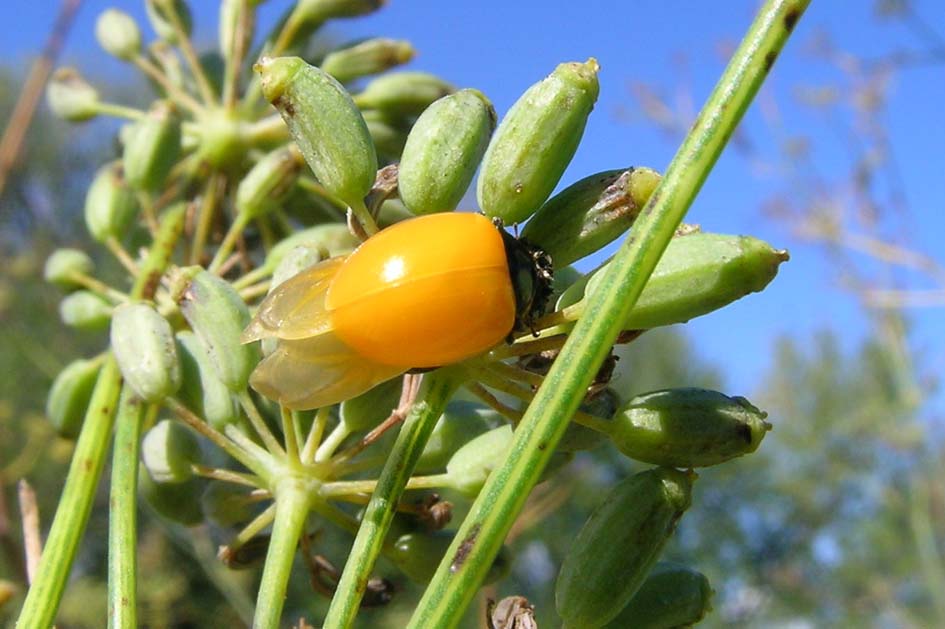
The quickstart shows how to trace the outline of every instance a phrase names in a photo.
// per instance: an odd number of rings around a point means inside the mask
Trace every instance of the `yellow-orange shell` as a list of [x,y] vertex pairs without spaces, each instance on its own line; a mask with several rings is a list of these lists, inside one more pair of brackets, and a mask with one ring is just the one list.
[[360,355],[378,363],[409,368],[434,367],[454,363],[483,352],[501,341],[514,326],[515,300],[503,240],[498,229],[483,215],[464,213],[441,213],[403,221],[383,230],[368,240],[347,258],[331,281],[325,300],[335,334]]

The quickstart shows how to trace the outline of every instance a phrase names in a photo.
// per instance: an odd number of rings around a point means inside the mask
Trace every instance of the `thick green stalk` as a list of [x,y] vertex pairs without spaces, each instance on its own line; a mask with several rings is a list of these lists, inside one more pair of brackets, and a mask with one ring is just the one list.
[[122,389],[116,420],[115,441],[113,449],[109,519],[108,590],[108,626],[112,628],[133,629],[137,628],[136,607],[136,569],[137,475],[142,424],[146,406],[127,386]]
[[177,242],[183,233],[186,214],[186,204],[180,203],[165,211],[161,218],[159,229],[147,256],[137,274],[131,295],[132,299],[151,299],[160,285],[160,279],[164,272],[176,247]]
[[314,493],[310,482],[300,476],[288,475],[279,480],[274,490],[276,512],[267,555],[259,588],[253,625],[253,629],[278,629],[286,595],[287,586],[298,543],[307,517],[311,507],[311,497]]
[[450,398],[460,384],[458,373],[444,369],[425,375],[417,401],[413,404],[382,471],[365,513],[323,625],[327,629],[348,627],[352,625],[375,562],[381,550],[398,502],[434,427]]
[[430,627],[446,628],[455,626],[475,594],[515,520],[563,434],[586,389],[605,357],[679,223],[810,0],[768,0],[760,11],[660,183],[642,211],[629,238],[624,243],[590,301],[585,316],[579,320],[515,432],[512,448],[503,465],[492,473],[464,521],[414,613],[409,626],[415,629]]
[[88,521],[96,489],[102,470],[115,414],[115,408],[121,386],[121,376],[113,357],[108,355],[96,384],[73,455],[63,491],[35,577],[20,613],[17,625],[20,629],[46,629],[52,625],[82,536]]

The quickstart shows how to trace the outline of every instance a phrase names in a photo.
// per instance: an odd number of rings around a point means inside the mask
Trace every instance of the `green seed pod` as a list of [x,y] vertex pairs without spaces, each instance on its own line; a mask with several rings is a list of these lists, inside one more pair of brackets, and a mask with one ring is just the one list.
[[469,186],[481,160],[496,123],[495,111],[486,97],[477,90],[465,89],[439,99],[427,108],[417,121],[408,135],[401,159],[398,176],[399,194],[405,205],[416,215],[455,210]]
[[199,267],[183,269],[184,285],[176,291],[181,311],[208,354],[220,380],[233,392],[238,393],[246,389],[249,376],[258,361],[256,346],[240,344],[241,333],[250,321],[249,311],[245,303],[233,287],[225,280]]
[[281,260],[273,272],[268,292],[271,293],[274,289],[287,280],[313,265],[323,260],[323,251],[319,246],[308,244],[302,244],[291,249]]
[[557,611],[567,627],[593,628],[602,626],[614,618],[629,602],[643,582],[691,501],[691,488],[694,476],[671,468],[655,468],[632,476],[615,486],[586,522],[572,543],[557,578],[555,593]]
[[126,180],[136,189],[148,191],[155,191],[161,188],[172,167],[179,157],[181,149],[181,120],[170,103],[159,101],[153,106],[145,118],[134,125],[133,130],[124,148],[123,163]]
[[72,290],[82,285],[74,280],[75,275],[91,275],[94,270],[94,264],[92,260],[85,252],[78,249],[65,248],[56,250],[47,258],[44,268],[44,280],[66,290]]
[[70,122],[81,122],[86,121],[98,115],[99,111],[99,94],[74,68],[63,67],[56,70],[51,77],[46,89],[47,103],[55,115]]
[[161,516],[175,522],[188,526],[194,526],[204,521],[200,506],[200,498],[203,487],[203,481],[196,477],[182,483],[158,483],[153,480],[143,465],[139,467],[138,482],[138,492],[150,506]]
[[130,61],[136,58],[141,52],[141,34],[137,24],[131,16],[124,12],[113,8],[109,8],[100,14],[96,23],[95,34],[99,43],[105,51],[119,59],[126,61]]
[[557,268],[570,264],[604,247],[629,229],[659,182],[661,176],[650,168],[632,168],[606,171],[585,178],[573,184],[544,203],[523,229],[521,236],[550,255]]
[[297,153],[291,147],[282,147],[267,154],[247,173],[237,188],[235,203],[237,214],[237,221],[245,223],[266,213],[277,206],[297,182],[301,167],[301,163]]
[[210,480],[207,485],[200,499],[201,509],[207,519],[222,528],[231,528],[244,525],[257,515],[259,502],[250,495],[252,488],[222,481]]
[[229,389],[220,379],[207,351],[193,332],[183,330],[176,333],[177,349],[181,364],[182,384],[177,396],[189,409],[204,419],[216,430],[223,431],[226,426],[237,421],[241,415],[240,407]]
[[658,562],[628,604],[611,622],[606,625],[606,629],[625,629],[630,626],[636,629],[667,629],[694,626],[711,610],[713,591],[707,578],[702,574],[686,566],[670,562]]
[[715,391],[693,388],[680,388],[652,392],[636,396],[621,408],[610,424],[610,439],[623,454],[638,461],[684,468],[710,466],[756,451],[771,425],[765,421],[767,413],[759,410],[742,397],[730,397]]
[[146,0],[146,12],[153,29],[159,38],[172,45],[179,43],[178,33],[174,26],[174,16],[180,21],[185,37],[189,38],[192,30],[192,18],[190,9],[184,0]]
[[158,483],[182,483],[194,477],[190,466],[200,462],[200,448],[196,438],[187,428],[171,420],[165,419],[154,425],[143,437],[141,447],[142,462],[153,480]]
[[566,63],[559,65],[551,75],[528,89],[503,118],[485,154],[478,183],[477,194],[480,206],[487,216],[501,218],[507,225],[522,222],[537,210],[554,189],[573,156],[582,137],[586,122],[597,98],[599,90],[597,75],[599,66],[593,58],[584,63]]
[[336,78],[339,82],[346,83],[362,77],[377,74],[396,66],[406,63],[412,59],[415,53],[413,46],[408,41],[385,38],[373,38],[344,46],[327,54],[320,65],[321,69]]
[[309,65],[297,57],[267,58],[256,64],[255,70],[260,73],[264,95],[279,111],[285,121],[294,140],[320,183],[332,194],[351,206],[359,206],[374,184],[377,168],[377,158],[368,129],[358,109],[341,84],[319,68]]
[[472,402],[451,401],[437,422],[417,463],[415,471],[419,473],[431,473],[445,469],[449,461],[458,450],[472,439],[503,423],[501,417],[497,412]]
[[[787,251],[774,249],[763,241],[750,237],[695,232],[672,239],[645,287],[636,305],[623,325],[624,329],[647,329],[684,322],[723,307],[753,292],[761,291],[776,275],[780,264],[788,259]],[[559,307],[577,301],[582,294],[592,294],[600,280],[601,268],[588,279],[585,289],[580,281],[567,290],[559,301]]]
[[361,92],[353,97],[357,106],[363,109],[376,109],[393,116],[418,116],[435,101],[455,91],[455,87],[434,75],[422,72],[401,72],[385,74],[370,81]]
[[176,392],[181,383],[180,367],[172,330],[169,323],[152,307],[143,303],[122,304],[113,311],[110,337],[112,350],[125,381],[142,400],[155,403]]
[[96,241],[103,242],[112,237],[120,239],[137,213],[139,208],[136,196],[125,180],[121,163],[113,162],[102,167],[98,172],[87,192],[84,209],[85,223],[90,234]]
[[402,117],[392,116],[378,110],[367,110],[362,114],[378,154],[396,160],[400,157],[404,149],[409,131],[411,127],[410,120]]
[[59,308],[60,318],[65,325],[87,331],[95,331],[107,328],[110,320],[113,308],[111,304],[97,294],[84,290],[78,290],[64,297],[60,303]]
[[[428,583],[432,578],[440,562],[447,551],[455,536],[455,531],[440,530],[426,533],[409,533],[397,539],[388,557],[407,577],[419,584]],[[507,547],[503,546],[491,565],[483,583],[487,584],[500,579],[507,574],[511,565],[511,554]]]
[[285,48],[294,48],[309,38],[313,32],[325,22],[331,19],[356,17],[370,13],[376,10],[383,4],[384,0],[299,0],[289,15],[283,28],[284,31],[294,32],[294,35]]
[[383,4],[383,0],[299,0],[296,11],[310,21],[321,22],[334,18],[344,18],[361,16],[375,11]]
[[54,379],[46,401],[46,415],[59,435],[68,439],[74,439],[78,437],[101,366],[100,361],[79,359],[68,364]]
[[265,263],[266,268],[275,269],[289,252],[301,245],[317,248],[327,253],[326,258],[350,253],[360,242],[351,234],[346,225],[339,223],[331,223],[314,226],[290,235],[275,245],[267,255]]
[[447,473],[451,487],[469,497],[474,497],[478,494],[492,470],[503,462],[512,442],[513,432],[509,425],[503,425],[473,438],[455,452],[446,465]]

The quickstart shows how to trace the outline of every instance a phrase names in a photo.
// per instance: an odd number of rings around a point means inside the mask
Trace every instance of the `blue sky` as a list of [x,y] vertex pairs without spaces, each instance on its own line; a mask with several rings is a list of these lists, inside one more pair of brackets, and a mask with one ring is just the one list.
[[[501,116],[527,87],[550,72],[557,63],[596,56],[601,66],[601,95],[578,152],[562,181],[563,185],[597,171],[639,164],[663,170],[673,155],[675,143],[642,119],[618,114],[633,107],[628,85],[635,81],[651,84],[673,96],[687,85],[694,109],[700,106],[724,68],[724,45],[739,41],[759,4],[749,0],[731,0],[721,3],[674,0],[623,2],[587,0],[583,2],[484,0],[461,2],[391,0],[382,11],[363,19],[337,22],[329,29],[340,41],[377,35],[409,39],[420,52],[410,67],[438,73],[459,86],[476,87],[489,95]],[[774,337],[786,334],[804,340],[823,327],[836,329],[850,348],[868,331],[863,317],[816,249],[794,240],[786,226],[762,218],[760,203],[784,186],[776,177],[759,175],[751,162],[729,148],[706,183],[686,219],[712,231],[752,234],[791,250],[792,259],[766,291],[686,326],[702,357],[727,367],[730,393],[752,393],[770,364],[768,350]],[[875,21],[871,2],[815,0],[774,70],[762,98],[777,102],[784,133],[809,135],[816,141],[815,163],[828,178],[841,179],[850,165],[832,122],[794,105],[793,96],[797,83],[820,85],[838,75],[805,52],[817,32],[830,32],[838,47],[857,55],[873,56],[913,44],[918,40],[899,24]],[[945,195],[942,153],[945,137],[941,116],[945,95],[942,66],[921,66],[902,72],[893,87],[886,120],[912,215],[901,235],[919,249],[943,261],[941,239],[945,226],[941,205]],[[25,63],[41,45],[59,2],[12,0],[0,8],[6,26],[0,49],[8,63]],[[102,9],[117,5],[144,20],[139,1],[102,2],[86,0],[68,42],[61,62],[77,64],[91,76],[131,76],[124,66],[100,53],[93,36],[95,18]],[[917,348],[927,357],[923,367],[931,373],[945,373],[945,341],[942,308],[913,311]],[[776,140],[757,103],[747,114],[743,127],[760,153],[771,157]],[[193,1],[198,43],[215,46],[216,1]],[[929,24],[945,24],[945,3],[926,0],[914,4]],[[262,20],[269,24],[288,2],[271,0],[261,7]],[[902,276],[902,284],[929,288],[910,276]]]

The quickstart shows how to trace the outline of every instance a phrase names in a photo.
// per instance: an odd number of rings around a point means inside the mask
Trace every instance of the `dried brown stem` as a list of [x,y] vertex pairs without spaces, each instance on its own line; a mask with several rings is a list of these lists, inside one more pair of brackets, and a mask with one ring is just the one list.
[[31,585],[35,576],[42,552],[42,545],[39,515],[35,492],[26,479],[21,479],[18,484],[18,496],[22,520],[22,526],[26,564],[27,580]]
[[2,193],[9,175],[17,160],[46,83],[81,4],[81,0],[63,0],[59,12],[40,57],[36,59],[31,68],[0,141],[0,195]]

